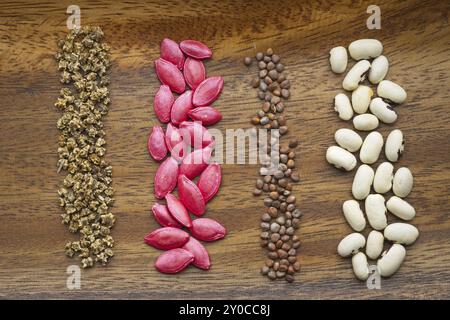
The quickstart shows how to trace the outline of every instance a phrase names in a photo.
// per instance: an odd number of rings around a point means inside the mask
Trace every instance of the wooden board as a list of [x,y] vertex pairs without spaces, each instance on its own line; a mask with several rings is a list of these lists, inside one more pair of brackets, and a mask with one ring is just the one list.
[[[54,55],[57,41],[66,34],[66,9],[73,1],[3,1],[0,5],[0,76],[0,297],[41,298],[164,298],[172,299],[201,298],[309,299],[410,298],[450,298],[450,222],[448,216],[450,181],[449,53],[450,48],[449,7],[445,1],[378,1],[382,16],[382,30],[367,30],[366,25],[368,2],[347,1],[337,5],[332,1],[311,2],[293,1],[164,1],[145,4],[139,1],[76,2],[81,7],[82,23],[102,26],[112,50],[111,87],[111,111],[105,122],[107,134],[107,157],[114,169],[116,227],[113,232],[116,241],[115,258],[108,266],[82,271],[81,290],[66,289],[66,267],[78,261],[66,258],[63,253],[64,244],[74,237],[61,225],[56,190],[63,177],[56,172],[58,130],[54,127],[60,114],[53,106],[60,88]],[[214,58],[206,63],[208,74],[225,76],[225,87],[217,105],[225,117],[216,128],[250,128],[249,119],[258,108],[259,104],[249,83],[256,70],[243,67],[242,58],[271,46],[282,58],[293,86],[286,110],[291,136],[299,138],[298,159],[302,180],[295,188],[298,204],[304,213],[298,233],[302,242],[300,253],[302,270],[295,283],[271,282],[258,274],[265,257],[259,246],[259,218],[264,209],[261,198],[255,198],[250,194],[259,168],[255,165],[223,165],[223,185],[217,198],[208,205],[208,217],[217,218],[228,228],[229,234],[224,240],[207,245],[213,261],[213,268],[207,273],[191,268],[175,276],[161,275],[152,266],[159,252],[143,243],[143,236],[158,226],[148,213],[154,198],[151,191],[157,164],[150,160],[146,150],[146,141],[149,129],[156,121],[152,108],[152,98],[158,86],[152,62],[159,54],[159,43],[166,36],[178,41],[189,38],[201,40],[214,49]],[[408,200],[416,207],[417,217],[412,221],[422,231],[419,240],[407,250],[407,258],[397,275],[382,281],[380,290],[368,290],[365,283],[355,280],[349,260],[337,257],[336,247],[341,238],[351,231],[341,212],[341,203],[351,197],[350,189],[353,174],[340,173],[325,162],[325,150],[332,143],[335,129],[352,126],[338,119],[331,106],[334,95],[340,91],[342,77],[330,73],[327,54],[334,45],[348,45],[351,40],[373,37],[382,41],[391,64],[388,77],[405,87],[408,93],[408,102],[398,108],[399,120],[392,126],[381,125],[380,131],[385,138],[393,127],[403,130],[406,140],[406,151],[397,166],[408,166],[415,176],[414,189]]]

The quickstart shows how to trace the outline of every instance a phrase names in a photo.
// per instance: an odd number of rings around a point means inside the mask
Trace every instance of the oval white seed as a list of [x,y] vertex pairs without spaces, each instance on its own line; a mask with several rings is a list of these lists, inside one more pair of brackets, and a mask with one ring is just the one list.
[[374,190],[378,193],[384,194],[390,190],[392,186],[394,166],[389,162],[382,162],[377,168],[374,178]]
[[358,169],[355,174],[352,186],[352,193],[355,199],[359,200],[363,200],[369,195],[372,184],[374,177],[374,170],[369,166],[363,163]]
[[388,71],[389,65],[388,59],[383,55],[380,55],[380,56],[373,60],[371,66],[371,68],[369,72],[369,81],[373,84],[377,84],[382,81],[385,77]]
[[414,218],[416,213],[414,207],[404,200],[396,196],[393,196],[387,201],[386,206],[389,211],[390,212],[401,219],[406,220],[410,220]]
[[343,203],[343,209],[344,215],[348,223],[354,230],[359,232],[363,230],[364,229],[366,225],[366,221],[363,213],[358,202],[354,200],[348,200]]
[[326,158],[329,163],[334,165],[338,169],[342,168],[346,170],[347,171],[349,171],[353,170],[357,163],[357,161],[354,155],[348,151],[340,147],[336,146],[332,146],[327,149],[326,156]]
[[383,146],[383,137],[379,132],[375,131],[368,134],[363,143],[360,150],[360,160],[364,163],[368,164],[372,164],[377,161]]
[[365,113],[367,110],[371,101],[371,99],[373,95],[373,91],[370,87],[362,85],[359,85],[356,90],[353,91],[352,94],[351,100],[353,109],[356,113],[361,114]]
[[394,103],[399,104],[405,101],[407,97],[406,91],[400,86],[397,84],[391,81],[387,80],[383,80],[378,84],[377,91],[377,95],[381,97],[389,100],[393,102]]
[[355,152],[358,151],[361,146],[363,141],[359,134],[354,131],[350,129],[344,128],[340,129],[338,129],[335,133],[335,140],[339,146],[351,152]]
[[352,257],[352,265],[354,273],[357,279],[364,281],[368,278],[369,274],[368,264],[366,255],[360,251]]
[[393,108],[387,103],[380,98],[378,97],[373,99],[370,103],[370,110],[378,119],[384,123],[390,124],[395,122],[397,119],[397,114]]
[[374,230],[372,230],[369,234],[367,239],[366,248],[366,253],[369,258],[373,260],[377,259],[379,257],[383,250],[384,242],[384,237],[382,233],[378,231]]
[[377,265],[377,269],[379,274],[384,277],[388,277],[394,274],[400,267],[406,256],[406,251],[404,247],[400,244],[395,244],[386,252],[384,252],[382,258],[378,260]]
[[375,58],[381,55],[383,50],[383,46],[381,42],[375,39],[360,39],[352,42],[349,46],[349,52],[351,57],[356,60]]
[[412,189],[413,185],[413,176],[411,172],[408,168],[404,167],[402,167],[397,170],[394,176],[393,183],[393,191],[396,196],[403,198],[408,196]]
[[353,119],[353,124],[355,128],[356,129],[362,131],[369,131],[373,130],[377,128],[379,124],[379,121],[377,117],[371,114],[360,114],[362,115],[355,116]]
[[346,70],[348,59],[347,52],[346,48],[342,46],[337,46],[339,47],[335,47],[330,50],[330,62],[331,68],[334,73],[342,73]]
[[359,233],[351,233],[341,240],[338,246],[337,250],[339,255],[343,257],[346,257],[359,251],[359,249],[363,248],[365,244],[365,240],[364,236]]
[[365,203],[365,210],[369,223],[373,229],[378,230],[383,230],[387,225],[386,208],[385,204],[385,200],[383,196],[379,194],[371,194],[366,197]]
[[341,93],[335,96],[334,101],[334,109],[338,114],[339,118],[343,120],[349,120],[352,118],[353,114],[353,109],[350,102],[349,98],[345,94]]
[[370,66],[370,62],[366,60],[362,60],[355,64],[349,71],[346,75],[343,81],[342,85],[344,89],[348,91],[352,91],[356,89],[358,87],[359,83],[363,81],[365,79],[365,75],[368,70],[369,70]]
[[384,237],[389,240],[397,243],[405,245],[409,245],[415,242],[419,235],[419,230],[414,226],[410,224],[404,223],[394,223],[387,226],[384,231]]
[[404,139],[402,131],[398,129],[394,129],[396,130],[391,131],[386,140],[385,149],[385,154],[387,159],[392,162],[397,162],[404,150]]

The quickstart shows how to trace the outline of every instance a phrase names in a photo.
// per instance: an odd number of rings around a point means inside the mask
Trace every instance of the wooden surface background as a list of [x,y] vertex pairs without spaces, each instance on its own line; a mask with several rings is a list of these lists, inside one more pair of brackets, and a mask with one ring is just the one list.
[[[66,34],[66,8],[74,1],[1,1],[0,9],[0,298],[162,298],[175,299],[198,298],[312,299],[407,298],[450,298],[450,225],[449,216],[450,164],[449,68],[450,32],[448,25],[449,4],[445,1],[377,1],[382,13],[382,30],[366,29],[367,7],[371,2],[347,1],[338,5],[331,1],[237,1],[165,1],[144,4],[140,1],[75,2],[81,7],[81,23],[101,26],[112,49],[111,87],[112,110],[106,120],[108,159],[113,166],[117,223],[112,233],[116,240],[115,257],[108,266],[82,271],[81,290],[66,289],[66,267],[79,262],[64,257],[63,246],[70,239],[75,239],[61,223],[56,190],[63,176],[56,173],[58,131],[54,125],[60,114],[53,106],[61,86],[53,55],[57,49],[56,42]],[[249,83],[256,70],[243,67],[242,58],[271,46],[282,58],[292,84],[291,97],[286,111],[291,137],[299,138],[298,160],[302,181],[295,188],[299,206],[304,213],[298,233],[302,242],[300,257],[302,268],[294,283],[271,282],[258,274],[265,257],[259,246],[259,217],[264,210],[262,198],[254,198],[251,194],[258,167],[254,165],[223,165],[223,185],[216,199],[209,204],[207,216],[221,221],[230,231],[225,240],[207,245],[213,262],[213,268],[207,273],[192,267],[174,277],[160,274],[152,266],[159,252],[143,243],[143,235],[157,227],[148,210],[154,201],[152,193],[153,179],[157,165],[147,155],[146,142],[150,127],[156,122],[152,109],[152,98],[158,86],[152,62],[159,56],[159,43],[165,36],[179,41],[189,38],[201,40],[213,48],[214,56],[206,64],[208,75],[224,75],[225,84],[222,96],[215,104],[225,116],[216,128],[249,128],[249,119],[258,108],[259,104]],[[351,231],[341,213],[341,203],[351,197],[350,189],[354,172],[348,174],[337,171],[325,162],[325,150],[332,143],[335,130],[352,124],[340,121],[331,106],[334,95],[340,91],[342,77],[331,73],[328,62],[328,52],[335,45],[348,45],[353,39],[373,37],[382,41],[391,64],[388,78],[402,85],[408,93],[408,102],[398,107],[399,118],[394,126],[380,126],[384,138],[393,127],[403,130],[406,140],[406,151],[397,166],[408,166],[415,176],[414,189],[408,200],[416,207],[417,215],[413,222],[420,229],[421,235],[417,242],[407,250],[407,258],[400,271],[391,278],[382,281],[380,290],[369,290],[353,277],[350,260],[337,257],[336,247],[341,238]]]

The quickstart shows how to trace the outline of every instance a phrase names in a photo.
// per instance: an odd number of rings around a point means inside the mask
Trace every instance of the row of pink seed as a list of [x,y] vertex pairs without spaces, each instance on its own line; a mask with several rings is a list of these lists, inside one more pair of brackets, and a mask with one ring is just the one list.
[[[211,50],[203,43],[193,40],[185,40],[179,44],[167,38],[161,42],[161,57],[154,62],[157,75],[162,84],[154,98],[154,111],[160,122],[168,124],[164,133],[162,126],[154,126],[148,139],[148,152],[157,161],[162,161],[156,173],[154,181],[154,193],[157,199],[166,199],[166,204],[155,203],[152,208],[153,215],[161,227],[144,237],[146,243],[158,249],[167,250],[159,256],[155,264],[156,269],[164,273],[178,273],[191,264],[206,271],[211,265],[209,255],[205,247],[199,241],[214,241],[225,237],[226,229],[215,220],[200,217],[204,214],[206,203],[214,197],[221,185],[221,169],[219,164],[209,162],[214,146],[214,139],[205,127],[219,122],[223,116],[218,110],[210,106],[219,96],[223,87],[223,77],[206,77],[205,67],[202,61],[212,56]],[[171,193],[177,186],[178,198]],[[199,218],[192,220],[190,213]],[[178,97],[174,99],[173,92],[178,93]],[[197,183],[192,180],[199,176]],[[183,228],[187,229],[190,233],[186,232]]]

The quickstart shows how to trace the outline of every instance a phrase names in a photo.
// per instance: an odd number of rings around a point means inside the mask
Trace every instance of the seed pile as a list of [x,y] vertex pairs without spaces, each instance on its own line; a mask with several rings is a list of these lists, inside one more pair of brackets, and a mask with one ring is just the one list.
[[[154,160],[162,162],[157,170],[154,180],[154,193],[156,198],[165,199],[166,204],[155,203],[152,208],[153,216],[162,227],[144,237],[146,243],[165,252],[159,256],[155,264],[157,270],[164,273],[178,273],[191,264],[203,270],[208,270],[211,265],[209,254],[204,246],[198,241],[213,241],[223,238],[226,234],[226,229],[217,221],[207,218],[201,218],[206,210],[206,203],[212,199],[218,191],[221,183],[221,165],[209,162],[214,148],[214,138],[203,125],[209,126],[221,121],[222,115],[218,110],[210,106],[219,96],[223,87],[223,77],[207,77],[203,60],[212,57],[212,51],[204,44],[195,40],[184,40],[179,44],[172,40],[165,38],[160,45],[161,57],[154,62],[157,75],[162,84],[154,98],[154,111],[160,122],[168,124],[165,130],[160,126],[153,126],[147,145],[149,153]],[[173,194],[174,188],[178,188],[178,198]],[[192,220],[189,212],[200,218]],[[180,94],[175,100],[172,91]],[[191,89],[186,91],[186,83]],[[184,226],[190,234],[182,229]],[[196,183],[192,180],[199,177]]]
[[[415,217],[415,209],[404,198],[412,191],[413,177],[408,167],[401,167],[394,173],[393,163],[397,162],[404,149],[404,138],[401,130],[395,129],[390,132],[385,143],[381,134],[374,130],[379,126],[379,122],[390,124],[397,120],[397,114],[393,107],[404,102],[407,96],[405,90],[397,84],[385,79],[389,65],[388,59],[382,55],[383,46],[380,41],[373,39],[362,39],[350,43],[348,50],[351,57],[358,62],[349,70],[342,83],[344,90],[352,92],[351,99],[344,93],[339,93],[334,100],[334,108],[340,119],[347,121],[353,118],[354,128],[359,131],[372,131],[364,139],[355,131],[345,128],[337,130],[335,134],[335,141],[340,146],[332,146],[327,149],[326,158],[328,162],[338,168],[350,171],[356,167],[357,159],[352,153],[359,151],[359,157],[362,163],[357,170],[352,185],[352,194],[355,200],[348,200],[343,203],[343,213],[348,223],[355,232],[345,237],[338,245],[338,254],[345,258],[352,255],[352,266],[356,277],[361,280],[366,280],[369,275],[367,256],[372,260],[377,260],[377,270],[382,277],[389,277],[399,269],[406,255],[405,246],[414,243],[419,235],[418,229],[413,225],[401,222],[388,224],[387,211],[402,220],[409,221]],[[335,47],[330,52],[330,62],[332,71],[336,73],[344,73],[347,66],[347,50],[343,47]],[[366,219],[358,201],[364,201],[365,211],[370,226],[373,230],[368,235],[367,239],[360,233],[366,228]],[[386,161],[378,165],[375,171],[370,165],[378,161],[384,144]],[[379,97],[373,97],[374,93],[370,87],[362,84],[367,76],[370,83],[377,86],[376,92]],[[394,244],[384,252],[385,240]],[[392,190],[393,194],[386,203],[384,195]],[[366,246],[366,253],[359,251]]]
[[[278,148],[279,159],[272,159],[268,156],[263,161],[263,165],[260,169],[261,178],[257,179],[253,194],[257,196],[265,193],[264,204],[268,211],[261,216],[261,246],[267,249],[267,259],[260,272],[271,280],[282,278],[289,282],[294,281],[294,274],[300,270],[300,264],[297,258],[297,251],[300,246],[299,238],[295,235],[295,231],[299,226],[299,219],[303,213],[296,207],[296,198],[292,193],[293,183],[300,180],[298,173],[295,169],[295,149],[299,143],[294,139],[286,145],[280,145],[276,142],[281,135],[285,135],[288,131],[285,116],[283,115],[284,107],[283,101],[289,98],[290,82],[284,73],[284,66],[281,62],[281,58],[269,48],[266,53],[258,52],[255,57],[259,71],[257,76],[251,82],[251,86],[258,89],[257,97],[263,101],[262,107],[251,121],[255,125],[260,125],[265,129],[278,129],[277,136],[270,138],[267,145],[260,145],[260,147],[267,147],[270,153],[270,148]],[[245,65],[250,66],[254,60],[247,56],[244,60]],[[270,169],[274,162],[278,164],[273,173]]]
[[59,64],[58,68],[61,73],[61,83],[65,84],[55,105],[63,113],[57,122],[57,127],[60,131],[58,146],[58,171],[63,170],[68,171],[58,192],[61,207],[65,210],[62,215],[62,222],[68,226],[70,232],[80,234],[80,241],[66,243],[65,252],[67,256],[72,257],[76,255],[81,259],[81,266],[84,268],[93,266],[95,262],[105,265],[113,255],[114,240],[110,234],[110,229],[114,226],[115,218],[111,211],[114,190],[111,185],[112,181],[112,169],[104,159],[106,151],[102,119],[108,112],[110,100],[108,88],[109,80],[107,72],[110,65],[108,44],[102,42],[103,32],[99,27],[83,27],[79,29],[74,29],[69,32],[64,40],[59,41],[59,51],[55,57]]

